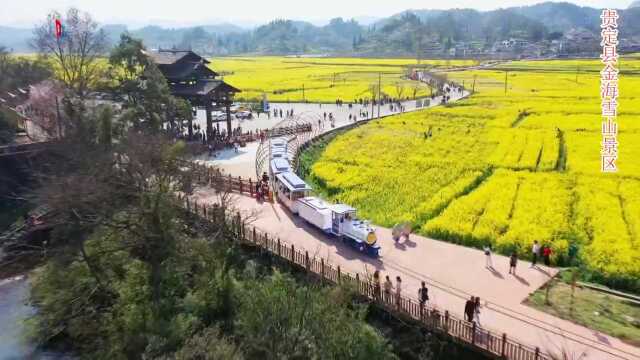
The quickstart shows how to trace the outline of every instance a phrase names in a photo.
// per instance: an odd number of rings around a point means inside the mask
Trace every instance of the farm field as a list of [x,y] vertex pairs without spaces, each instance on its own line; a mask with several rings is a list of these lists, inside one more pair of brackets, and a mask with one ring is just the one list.
[[[391,226],[402,221],[410,221],[417,232],[435,238],[477,247],[490,243],[499,253],[508,254],[514,250],[527,259],[534,239],[553,248],[552,261],[558,265],[568,265],[573,259],[583,266],[590,279],[623,289],[640,292],[640,160],[640,59],[623,59],[620,85],[618,174],[604,174],[600,172],[599,62],[590,60],[514,62],[489,70],[449,72],[448,78],[468,86],[475,81],[476,94],[466,100],[451,105],[374,121],[336,137],[312,166],[307,177],[324,196],[346,202],[360,209],[362,215],[383,226]],[[570,259],[571,249],[577,249],[576,258]],[[433,137],[424,136],[430,127]]]
[[[242,93],[237,95],[237,99],[243,101],[255,101],[261,99],[265,93],[270,101],[293,102],[334,102],[337,98],[347,102],[359,98],[372,98],[370,88],[372,84],[378,84],[378,78],[380,73],[383,91],[393,97],[408,97],[421,96],[430,95],[430,90],[426,85],[402,79],[405,74],[407,65],[416,65],[416,59],[371,59],[349,58],[306,58],[284,57],[226,57],[212,59],[210,66],[216,71],[225,74],[224,80],[232,85],[242,89]],[[424,60],[421,65],[436,68],[440,67],[469,66],[475,63],[470,60]],[[398,92],[398,87],[402,88],[400,96]]]

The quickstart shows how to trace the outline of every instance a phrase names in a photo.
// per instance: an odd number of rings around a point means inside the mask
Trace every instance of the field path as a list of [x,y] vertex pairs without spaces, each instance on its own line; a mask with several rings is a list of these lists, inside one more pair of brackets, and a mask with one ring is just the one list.
[[[258,203],[250,197],[237,196],[235,207],[246,213],[257,212],[259,216],[253,225],[283,240],[341,267],[346,271],[370,274],[379,269],[383,278],[387,275],[395,282],[395,277],[400,276],[403,281],[403,294],[417,299],[417,290],[421,281],[426,281],[430,292],[430,304],[463,318],[464,303],[471,295],[482,298],[481,326],[495,333],[506,333],[511,338],[533,347],[538,346],[545,352],[559,354],[562,349],[569,350],[573,355],[566,360],[580,359],[597,360],[620,359],[631,360],[640,359],[640,349],[624,343],[618,339],[542,312],[522,304],[525,299],[556,273],[555,269],[544,267],[530,268],[530,262],[519,261],[517,276],[508,274],[508,257],[493,254],[494,269],[487,269],[482,251],[424,237],[412,235],[410,242],[393,243],[390,229],[376,227],[382,254],[379,259],[371,259],[330,238],[291,214],[278,204]],[[245,178],[255,177],[255,154],[258,145],[253,142],[236,154],[233,150],[222,151],[213,159],[205,155],[197,157],[196,161],[219,167],[226,173]],[[282,110],[294,109],[294,113],[315,112],[319,114],[332,112],[336,118],[336,127],[350,125],[348,118],[349,110],[347,106],[338,107],[333,104],[275,104],[271,106]],[[199,203],[212,203],[217,200],[211,189],[201,187],[193,194]],[[283,119],[268,119],[264,116],[244,123],[258,128],[270,128]],[[416,110],[414,101],[404,102],[407,112]],[[381,116],[392,115],[387,106],[381,106]],[[354,107],[351,113],[357,113],[360,107]],[[452,100],[470,95],[465,93]],[[440,102],[437,97],[434,105]]]

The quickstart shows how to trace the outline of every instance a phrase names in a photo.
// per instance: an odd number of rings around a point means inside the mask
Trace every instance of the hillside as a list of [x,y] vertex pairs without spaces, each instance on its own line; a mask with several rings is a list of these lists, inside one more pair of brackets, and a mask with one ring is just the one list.
[[[121,33],[128,31],[142,40],[149,48],[190,48],[206,55],[222,55],[247,53],[262,54],[296,54],[305,53],[374,56],[412,56],[419,52],[440,56],[449,54],[450,49],[464,47],[464,51],[486,54],[497,42],[514,39],[535,43],[560,39],[570,31],[598,38],[600,9],[579,6],[564,2],[545,2],[536,5],[484,11],[468,9],[434,10],[422,9],[408,10],[383,19],[361,18],[365,25],[354,19],[333,18],[327,25],[318,26],[308,22],[277,19],[251,30],[228,24],[213,24],[193,27],[173,28],[151,26],[130,30],[124,25],[108,24],[103,26],[112,42],[116,41]],[[632,39],[635,46],[640,37],[640,8],[636,2],[627,9],[621,10],[621,39]],[[28,41],[31,35],[31,29],[0,27],[0,44],[19,52],[29,52]],[[570,43],[574,40],[569,37],[566,41]],[[593,50],[593,43],[587,49]]]

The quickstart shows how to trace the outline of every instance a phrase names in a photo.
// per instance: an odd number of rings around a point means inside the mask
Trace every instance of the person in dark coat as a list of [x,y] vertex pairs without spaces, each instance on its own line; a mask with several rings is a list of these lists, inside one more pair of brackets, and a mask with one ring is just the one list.
[[421,281],[421,286],[418,290],[418,295],[421,308],[425,308],[424,307],[426,303],[429,299],[428,292],[425,281]]
[[467,321],[472,322],[474,317],[475,309],[475,300],[474,296],[471,296],[469,300],[466,301],[464,310],[466,319]]
[[510,259],[510,263],[509,274],[516,274],[516,267],[518,259],[517,254],[515,251],[511,254]]

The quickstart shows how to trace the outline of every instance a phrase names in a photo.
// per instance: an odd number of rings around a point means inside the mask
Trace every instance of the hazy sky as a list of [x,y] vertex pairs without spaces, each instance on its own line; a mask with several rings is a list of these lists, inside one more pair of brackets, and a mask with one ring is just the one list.
[[[0,0],[0,24],[8,26],[32,26],[34,22],[44,18],[45,14],[54,9],[61,10],[74,6],[90,13],[101,23],[123,23],[132,26],[138,26],[151,23],[168,26],[180,26],[221,22],[237,23],[241,25],[259,24],[277,18],[305,20],[317,22],[339,16],[344,18],[359,17],[384,17],[408,9],[475,8],[481,10],[538,3],[541,0],[459,0],[437,1],[413,0],[154,0]],[[632,0],[573,0],[575,4],[600,8],[605,7],[626,8]]]

